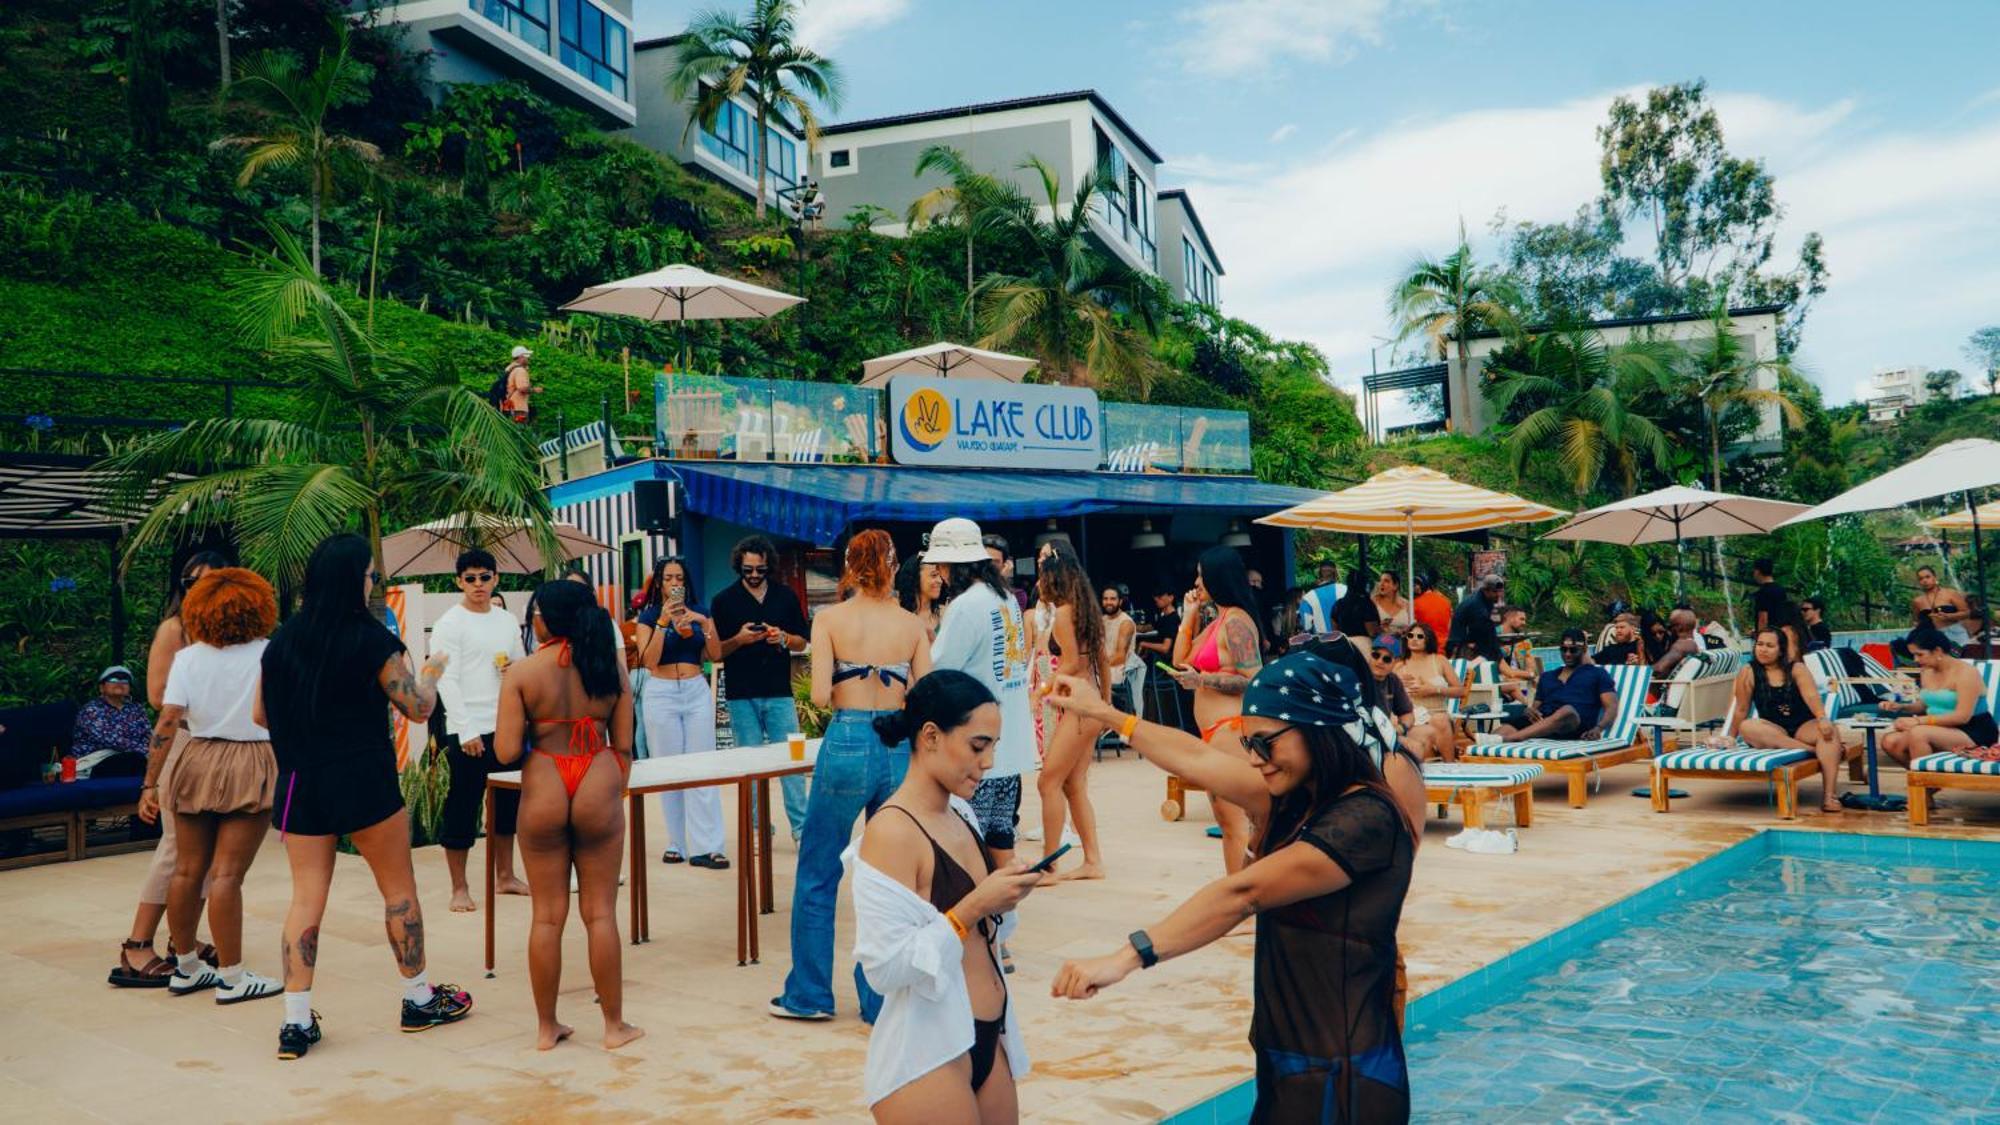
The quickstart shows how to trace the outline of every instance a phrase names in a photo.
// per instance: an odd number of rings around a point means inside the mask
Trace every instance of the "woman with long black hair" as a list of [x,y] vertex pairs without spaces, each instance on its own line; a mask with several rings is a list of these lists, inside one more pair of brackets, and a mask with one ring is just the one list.
[[548,1050],[573,1032],[555,1018],[572,866],[577,880],[580,913],[588,935],[589,964],[605,1028],[604,1046],[615,1050],[645,1033],[624,1020],[622,1005],[622,961],[615,909],[626,827],[622,798],[630,761],[633,726],[632,698],[609,617],[583,585],[560,579],[540,586],[530,602],[530,624],[538,641],[534,654],[508,671],[502,683],[495,751],[504,765],[528,756],[522,767],[522,800],[517,826],[532,898],[534,917],[529,940],[529,971],[538,1020],[538,1049]]
[[[1083,863],[1057,877],[1061,880],[1102,879],[1105,873],[1094,811],[1088,792],[1088,772],[1093,760],[1093,745],[1102,728],[1082,715],[1060,714],[1047,736],[1046,753],[1037,783],[1042,809],[1044,858],[1061,848],[1065,817],[1073,821],[1083,852]],[[1108,695],[1113,675],[1105,649],[1105,624],[1088,577],[1074,559],[1055,553],[1041,563],[1037,586],[1042,602],[1051,606],[1049,645],[1056,675],[1083,678]]]
[[465,1018],[472,1009],[472,997],[454,985],[429,983],[423,919],[412,863],[410,829],[387,710],[391,705],[414,722],[425,723],[436,705],[436,685],[446,661],[436,654],[414,673],[404,644],[369,612],[369,594],[379,581],[368,543],[358,535],[342,534],[323,540],[306,563],[302,609],[276,632],[264,654],[258,711],[270,727],[279,770],[272,819],[279,829],[291,868],[294,889],[282,939],[286,1014],[279,1034],[279,1059],[297,1059],[322,1037],[311,1002],[320,937],[340,837],[347,836],[368,864],[383,898],[388,939],[401,981],[400,1030],[415,1033]]
[[1261,915],[1256,931],[1254,1004],[1250,1040],[1257,1053],[1255,1122],[1394,1122],[1408,1120],[1410,1099],[1401,1036],[1395,1013],[1397,930],[1420,830],[1367,753],[1348,732],[1359,718],[1335,665],[1313,653],[1297,653],[1268,665],[1246,686],[1237,754],[1115,710],[1084,680],[1063,678],[1053,699],[1060,708],[1117,728],[1143,757],[1243,808],[1262,826],[1254,862],[1203,887],[1161,922],[1133,932],[1113,953],[1063,965],[1051,993],[1074,1000],[1091,997],[1135,971],[1209,945],[1252,915]]
[[[720,640],[712,620],[695,602],[687,566],[679,557],[665,557],[656,563],[645,608],[639,613],[639,661],[649,674],[640,695],[648,757],[657,758],[716,750],[716,700],[703,666],[721,661]],[[720,792],[714,787],[668,792],[659,795],[667,839],[661,862],[717,870],[729,869]]]
[[[1240,723],[1243,691],[1262,666],[1263,641],[1257,619],[1258,604],[1241,556],[1232,547],[1216,546],[1204,551],[1198,560],[1195,585],[1185,596],[1181,629],[1174,646],[1175,681],[1193,694],[1195,718],[1204,740],[1214,742],[1227,754],[1235,743],[1227,735]],[[1211,804],[1222,833],[1225,870],[1233,873],[1244,866],[1254,828],[1243,810],[1211,791]],[[1204,626],[1201,621],[1210,606],[1215,613]]]

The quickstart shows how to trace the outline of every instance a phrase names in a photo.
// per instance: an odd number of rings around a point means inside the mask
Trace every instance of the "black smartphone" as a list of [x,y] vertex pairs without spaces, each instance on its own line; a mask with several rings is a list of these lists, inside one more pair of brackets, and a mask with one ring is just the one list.
[[1058,850],[1046,856],[1040,861],[1028,868],[1027,873],[1045,873],[1051,870],[1058,859],[1071,850],[1074,845],[1065,842]]

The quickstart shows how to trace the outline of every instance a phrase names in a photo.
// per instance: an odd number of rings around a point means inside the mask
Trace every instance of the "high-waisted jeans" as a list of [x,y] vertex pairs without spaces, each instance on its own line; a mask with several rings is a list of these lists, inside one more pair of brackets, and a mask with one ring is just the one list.
[[[841,855],[851,840],[856,818],[872,815],[902,783],[909,765],[908,743],[887,747],[872,728],[873,720],[885,711],[841,710],[833,713],[824,735],[813,773],[800,845],[791,918],[792,967],[779,1003],[799,1013],[832,1013],[835,1009],[832,979],[837,892],[842,873]],[[883,1000],[867,983],[857,963],[854,974],[863,1019],[872,1022]]]
[[[716,750],[715,703],[708,681],[699,675],[675,681],[649,675],[644,691],[643,714],[647,729],[647,754],[652,758]],[[659,795],[670,849],[686,857],[725,854],[726,835],[720,793],[715,787],[664,792]]]

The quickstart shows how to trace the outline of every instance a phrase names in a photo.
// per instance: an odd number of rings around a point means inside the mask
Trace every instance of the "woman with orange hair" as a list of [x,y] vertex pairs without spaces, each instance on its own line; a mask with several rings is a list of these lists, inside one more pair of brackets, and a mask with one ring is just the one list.
[[[210,570],[186,592],[179,617],[190,644],[174,655],[152,743],[154,754],[166,754],[184,720],[189,737],[176,764],[166,805],[176,820],[177,857],[166,904],[170,938],[180,955],[168,991],[180,995],[216,987],[218,1004],[230,1004],[279,994],[281,982],[245,970],[242,963],[242,882],[268,829],[277,769],[268,731],[254,719],[261,658],[278,613],[272,588],[260,575],[243,568],[223,567]],[[208,916],[219,968],[210,968],[195,952],[203,879],[208,879]]]
[[[886,746],[874,728],[875,717],[901,711],[908,686],[930,671],[929,641],[920,619],[900,606],[893,586],[898,557],[886,532],[873,529],[860,532],[848,543],[840,589],[852,596],[815,614],[811,628],[811,696],[817,706],[833,708],[818,755],[801,836],[791,924],[792,967],[783,994],[770,1001],[769,1013],[782,1018],[829,1021],[835,1012],[832,976],[834,925],[842,862],[857,816],[871,816],[901,784],[908,770],[908,746]],[[871,1023],[882,1002],[856,967],[855,978],[863,1018]]]

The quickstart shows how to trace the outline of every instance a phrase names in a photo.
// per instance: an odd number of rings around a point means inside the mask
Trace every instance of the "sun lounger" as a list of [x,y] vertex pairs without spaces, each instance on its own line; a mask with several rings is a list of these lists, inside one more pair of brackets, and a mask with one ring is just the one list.
[[1484,805],[1495,798],[1512,798],[1516,825],[1529,827],[1532,819],[1532,782],[1545,771],[1541,765],[1533,763],[1500,764],[1496,763],[1438,762],[1424,763],[1423,770],[1428,802],[1443,807],[1452,804],[1461,806],[1465,828],[1479,828],[1484,826]]
[[1606,668],[1613,680],[1617,699],[1617,714],[1608,716],[1602,724],[1603,736],[1595,739],[1536,739],[1511,743],[1482,743],[1468,747],[1461,759],[1470,762],[1540,762],[1548,771],[1567,775],[1570,806],[1583,808],[1591,779],[1601,784],[1600,770],[1649,757],[1650,751],[1635,738],[1652,670],[1643,664]]
[[1866,675],[1850,677],[1834,649],[1821,649],[1806,653],[1802,659],[1823,691],[1830,691],[1832,699],[1827,717],[1834,720],[1851,717],[1868,709],[1869,702],[1860,689],[1863,684],[1884,687],[1910,684],[1910,677],[1897,675],[1866,654],[1860,657]]
[[[1820,773],[1817,756],[1807,748],[1777,749],[1753,748],[1739,738],[1734,745],[1720,748],[1692,746],[1656,756],[1651,790],[1654,812],[1670,811],[1670,780],[1675,777],[1762,781],[1771,784],[1779,818],[1792,820],[1796,814],[1798,781]],[[1831,719],[1835,712],[1838,688],[1822,684],[1822,711]],[[1843,746],[1853,779],[1860,780],[1860,746]]]
[[[1910,763],[1908,772],[1909,820],[1914,827],[1928,824],[1933,790],[1949,788],[2000,792],[2000,762],[1977,759],[1953,752],[1942,752],[1919,757]],[[1989,709],[2000,715],[2000,660],[1972,661],[1979,669],[1986,687],[1986,698]]]
[[1736,673],[1742,662],[1741,654],[1731,650],[1696,651],[1683,659],[1662,687],[1662,697],[1653,714],[1640,716],[1636,725],[1652,734],[1653,751],[1656,756],[1666,751],[1665,738],[1671,733],[1683,747],[1702,729],[1720,725],[1725,719]]

